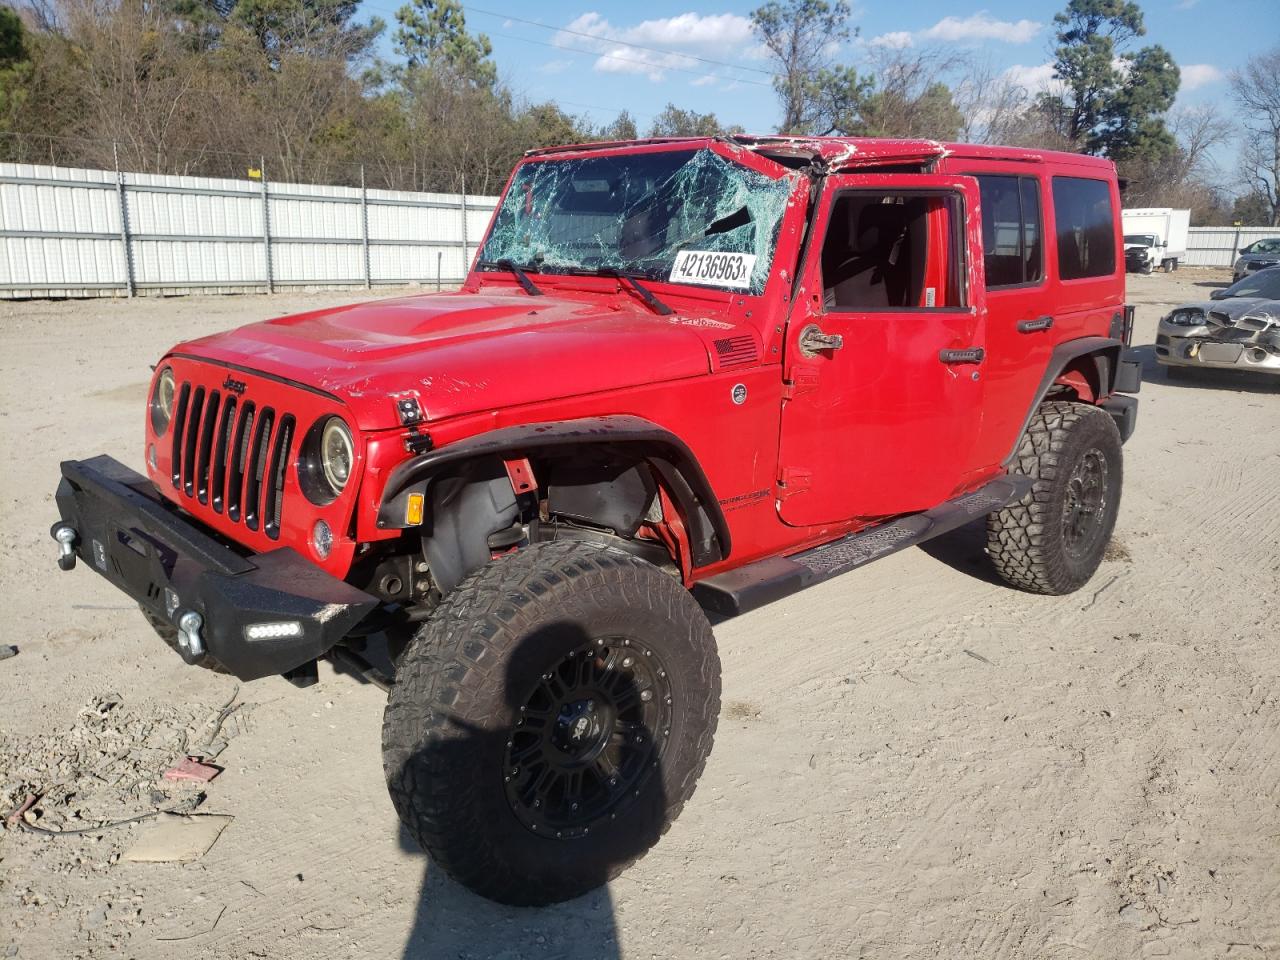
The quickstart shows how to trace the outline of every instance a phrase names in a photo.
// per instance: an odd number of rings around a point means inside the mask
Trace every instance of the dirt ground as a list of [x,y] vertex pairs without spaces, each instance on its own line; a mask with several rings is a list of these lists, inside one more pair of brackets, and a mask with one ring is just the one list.
[[[378,744],[384,694],[326,669],[318,686],[301,691],[276,678],[249,684],[189,668],[164,648],[122,596],[85,570],[61,575],[49,535],[58,460],[109,452],[138,468],[148,366],[173,341],[261,318],[360,297],[334,294],[0,305],[0,642],[19,648],[0,668],[0,815],[37,785],[46,795],[26,819],[53,832],[175,807],[234,817],[204,857],[185,865],[121,859],[147,823],[56,837],[13,825],[0,832],[0,957],[405,958],[935,957],[939,958],[1280,957],[1280,433],[1280,395],[1275,386],[1226,377],[1171,383],[1148,356],[1137,434],[1127,446],[1124,500],[1113,548],[1094,580],[1073,597],[1033,597],[995,584],[984,565],[979,530],[970,527],[717,627],[726,702],[716,746],[697,794],[659,847],[609,888],[560,907],[534,911],[497,907],[454,885],[405,840],[384,790]],[[1138,344],[1152,344],[1157,316],[1177,301],[1204,298],[1222,274],[1185,269],[1174,275],[1131,278]],[[213,754],[225,771],[208,785],[170,784],[157,774],[191,750]]]

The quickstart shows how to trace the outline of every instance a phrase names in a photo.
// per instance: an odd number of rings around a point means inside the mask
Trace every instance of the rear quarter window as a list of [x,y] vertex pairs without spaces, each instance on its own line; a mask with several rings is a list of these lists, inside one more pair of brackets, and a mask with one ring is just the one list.
[[1041,223],[1039,185],[1034,178],[1008,175],[978,174],[977,178],[980,188],[986,284],[988,288],[1015,286],[1038,282],[1043,276]]
[[1115,224],[1110,187],[1107,181],[1068,177],[1054,177],[1052,187],[1057,239],[1059,278],[1065,280],[1109,276],[1115,273],[1117,260]]

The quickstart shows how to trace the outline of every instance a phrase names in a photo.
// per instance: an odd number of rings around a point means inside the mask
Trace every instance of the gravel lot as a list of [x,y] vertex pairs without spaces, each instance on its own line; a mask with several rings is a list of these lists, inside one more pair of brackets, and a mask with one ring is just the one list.
[[[148,366],[173,341],[273,315],[359,299],[353,294],[0,304],[0,627],[19,653],[0,664],[0,816],[36,787],[45,795],[26,820],[58,831],[175,807],[235,817],[206,854],[192,863],[140,863],[121,858],[148,823],[54,837],[13,825],[0,832],[0,957],[376,958],[967,957],[1280,957],[1280,492],[1280,395],[1274,385],[1228,377],[1174,384],[1150,361],[1136,435],[1127,446],[1124,502],[1113,548],[1094,580],[1073,597],[1045,598],[1016,593],[991,581],[974,527],[891,558],[716,628],[724,665],[725,710],[715,750],[696,796],[657,850],[607,889],[561,907],[531,912],[495,907],[451,883],[404,839],[383,787],[378,746],[383,694],[328,671],[307,691],[273,678],[248,685],[183,666],[116,591],[86,571],[60,575],[48,534],[59,459],[109,452],[138,468]],[[1225,279],[1219,272],[1189,270],[1130,280],[1139,344],[1151,344],[1159,313]],[[158,780],[161,770],[193,749],[215,754],[226,771],[206,786]]]

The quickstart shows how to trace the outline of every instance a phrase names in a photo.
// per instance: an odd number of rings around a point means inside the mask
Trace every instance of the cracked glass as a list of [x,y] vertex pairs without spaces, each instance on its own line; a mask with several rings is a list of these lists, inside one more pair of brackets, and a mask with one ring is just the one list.
[[682,263],[693,253],[722,255],[706,259],[744,273],[740,280],[718,278],[715,268],[696,284],[762,294],[768,277],[780,227],[794,185],[789,177],[774,179],[706,149],[541,160],[527,163],[519,169],[480,252],[480,263],[498,266],[502,260],[534,273],[619,273],[668,282],[682,252],[681,275],[689,274]]

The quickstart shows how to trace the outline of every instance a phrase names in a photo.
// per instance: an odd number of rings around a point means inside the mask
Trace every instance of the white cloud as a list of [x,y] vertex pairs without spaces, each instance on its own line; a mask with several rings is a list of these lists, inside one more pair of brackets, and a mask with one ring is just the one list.
[[[711,66],[695,59],[698,55],[716,59],[728,59],[730,55],[751,49],[753,38],[750,19],[730,13],[705,15],[691,12],[671,17],[644,21],[629,27],[615,26],[594,10],[580,16],[566,26],[566,32],[556,33],[554,43],[565,48],[589,49],[600,54],[594,65],[596,71],[641,75],[655,82],[664,80],[666,71],[673,69],[710,72]],[[669,48],[670,52],[660,52],[627,45]],[[590,34],[590,40],[574,34]]]
[[1015,84],[1022,87],[1032,94],[1037,94],[1054,90],[1060,83],[1054,79],[1054,66],[1051,62],[1038,65],[1028,66],[1019,64],[1010,67],[1004,72],[1003,76]]
[[992,41],[1020,44],[1034,39],[1043,29],[1043,24],[1030,20],[1006,21],[993,18],[985,10],[966,17],[947,16],[929,28],[914,33],[907,31],[893,31],[878,35],[865,42],[870,46],[891,49],[903,49],[913,46],[917,41],[953,43]]
[[572,61],[563,59],[555,59],[544,63],[540,66],[536,68],[539,72],[552,75],[562,73],[573,65]]
[[1188,64],[1180,66],[1181,78],[1181,91],[1187,92],[1219,82],[1225,78],[1222,70],[1213,64]]
[[869,42],[871,46],[883,47],[893,49],[903,49],[913,45],[913,35],[907,31],[893,31],[873,37]]
[[994,40],[1002,42],[1017,44],[1025,43],[1035,38],[1043,28],[1043,24],[1027,19],[1008,21],[993,18],[984,10],[963,18],[948,15],[932,27],[920,32],[920,36],[926,39],[951,42]]

